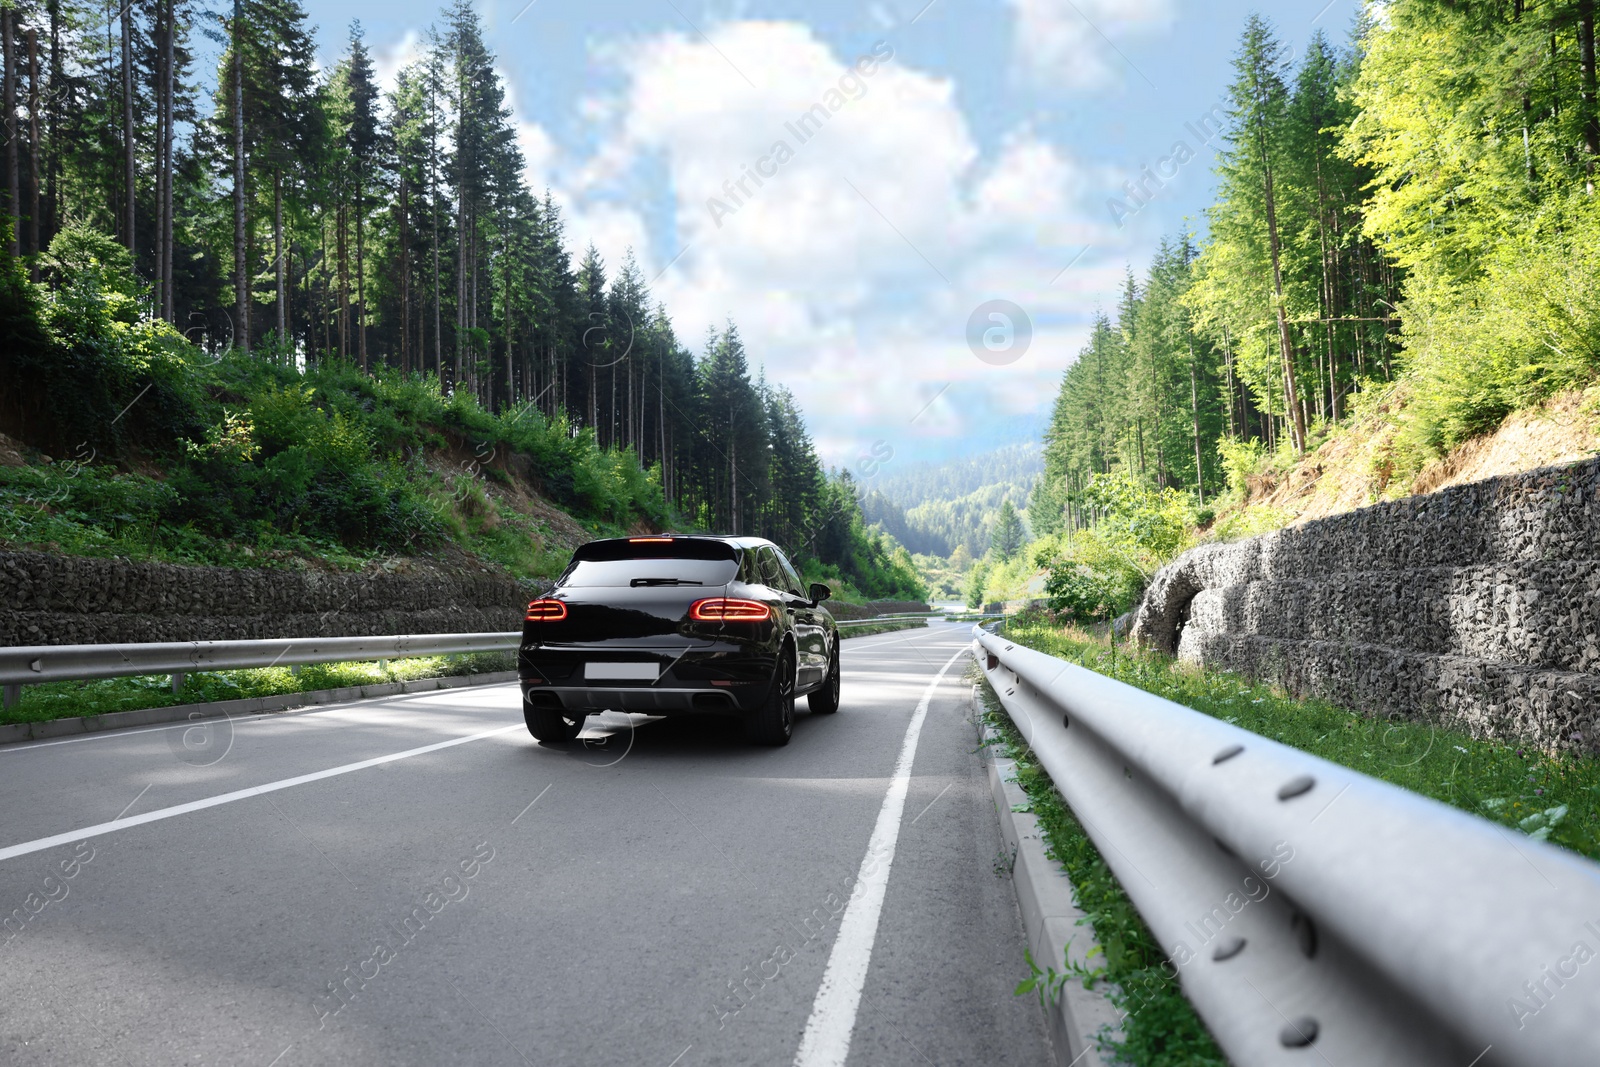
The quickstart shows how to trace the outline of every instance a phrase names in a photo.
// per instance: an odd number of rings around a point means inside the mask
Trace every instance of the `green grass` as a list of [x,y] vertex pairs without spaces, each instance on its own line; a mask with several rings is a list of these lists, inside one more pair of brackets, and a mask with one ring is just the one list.
[[[1065,978],[1093,989],[1099,982],[1111,982],[1109,997],[1123,1014],[1120,1040],[1101,1042],[1110,1062],[1147,1067],[1225,1067],[1227,1062],[1180,990],[1167,958],[1111,872],[1007,716],[986,679],[981,684],[986,721],[1002,735],[1005,756],[1016,761],[1017,781],[1026,794],[1045,837],[1048,856],[1062,865],[1072,883],[1075,902],[1084,913],[1101,951],[1093,970],[1070,972]],[[1063,961],[1037,961],[1047,974]]]
[[1476,739],[1466,732],[1430,723],[1374,718],[1318,700],[1300,700],[1231,672],[1202,670],[1165,656],[1110,647],[1103,638],[1048,623],[1037,617],[1012,620],[1006,636],[1028,647],[1055,655],[1224,721],[1596,859],[1600,859],[1600,760],[1587,756],[1546,753],[1531,745]]
[[[331,539],[257,524],[247,537],[228,537],[202,531],[192,523],[167,522],[149,501],[168,498],[161,482],[139,475],[98,472],[95,476],[67,464],[41,465],[0,469],[0,549],[20,549],[126,560],[246,568],[303,568],[309,563],[341,571],[356,571],[396,555],[376,548],[355,548]],[[418,489],[456,547],[519,578],[550,578],[560,573],[570,558],[566,549],[549,547],[555,541],[548,526],[502,500],[491,498],[476,481],[458,476],[454,483],[420,480]],[[622,527],[596,520],[581,524],[596,536],[624,535]],[[438,551],[417,545],[401,555],[435,556]],[[109,489],[110,501],[93,498],[92,491]],[[131,507],[118,497],[135,497]]]
[[416,679],[486,673],[515,669],[514,656],[509,653],[477,653],[391,660],[381,667],[376,662],[336,663],[303,666],[297,674],[288,666],[259,669],[188,673],[183,688],[174,695],[167,675],[119,678],[85,682],[62,682],[25,686],[20,702],[0,713],[0,724],[43,721],[132,710],[350,687]]

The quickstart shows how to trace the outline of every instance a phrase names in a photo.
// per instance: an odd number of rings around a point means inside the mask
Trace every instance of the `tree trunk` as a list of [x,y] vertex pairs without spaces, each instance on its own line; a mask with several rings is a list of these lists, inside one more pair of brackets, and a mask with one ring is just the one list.
[[1200,505],[1205,503],[1201,441],[1201,431],[1198,407],[1197,367],[1192,338],[1189,345],[1191,381],[1191,398],[1193,418],[1193,431],[1196,466],[1197,491]]
[[403,165],[399,175],[399,232],[401,311],[400,361],[403,375],[411,372],[411,276],[409,237],[409,190]]
[[672,502],[672,497],[668,470],[666,444],[666,426],[664,414],[664,387],[665,355],[663,350],[661,364],[658,368],[658,410],[659,456],[664,494],[669,507]]
[[152,85],[156,106],[155,116],[156,130],[154,161],[156,228],[154,249],[155,313],[158,317],[167,318],[167,259],[170,253],[167,238],[167,214],[166,185],[170,178],[166,150],[165,126],[167,119],[165,65],[168,59],[164,43],[164,34],[168,32],[165,3],[158,3],[156,10],[156,24],[153,31],[157,46]]
[[431,244],[434,306],[434,339],[435,371],[442,390],[445,380],[442,347],[442,289],[440,272],[438,211],[435,184],[432,202],[432,211],[433,231]]
[[175,239],[174,153],[175,97],[175,64],[176,0],[167,0],[163,41],[165,53],[162,95],[164,120],[162,128],[161,169],[163,178],[161,243],[164,250],[163,265],[163,316],[169,323],[176,320],[174,281]]
[[1229,437],[1239,437],[1235,419],[1236,391],[1231,346],[1225,322],[1222,326],[1223,333],[1228,411]]
[[504,265],[504,301],[503,328],[505,337],[506,397],[505,407],[508,409],[515,405],[518,395],[515,386],[513,341],[511,275],[512,248],[511,243],[511,222],[508,217],[505,221],[506,236],[503,249]]
[[348,208],[342,198],[336,213],[336,252],[338,259],[338,317],[339,355],[341,359],[349,358],[350,350],[350,292],[348,242]]
[[18,142],[19,132],[16,120],[16,86],[17,76],[14,37],[16,13],[11,6],[0,9],[0,33],[3,37],[3,98],[7,145],[8,209],[13,221],[10,249],[12,256],[20,255],[20,228],[21,216]]
[[125,223],[126,243],[131,256],[137,265],[136,236],[136,175],[132,47],[133,25],[132,4],[130,0],[122,7],[121,22],[121,50],[122,68]]
[[247,354],[250,349],[250,277],[247,256],[244,124],[243,109],[243,85],[244,77],[242,0],[235,0],[232,24],[233,74],[234,79],[233,106],[233,177],[236,314],[236,344]]
[[283,234],[282,178],[281,169],[275,168],[273,176],[274,182],[274,255],[276,286],[276,325],[279,345],[283,344],[287,337],[287,304],[285,252]]
[[1264,203],[1268,231],[1280,352],[1285,395],[1285,408],[1288,418],[1292,421],[1291,438],[1297,452],[1305,452],[1305,428],[1303,412],[1296,400],[1298,392],[1293,362],[1294,356],[1284,298],[1281,264],[1281,248],[1277,224],[1273,174],[1268,156],[1265,133],[1264,129],[1258,131],[1263,169]]
[[332,343],[330,333],[332,315],[328,306],[331,298],[327,267],[329,263],[327,236],[327,223],[324,204],[323,214],[319,227],[319,238],[321,245],[322,280],[321,285],[321,317],[324,336],[324,343],[321,351],[324,355],[331,349]]
[[354,203],[356,230],[356,275],[357,295],[356,324],[359,359],[362,370],[366,372],[369,368],[366,340],[366,309],[364,299],[364,164],[358,161],[356,171],[356,186]]
[[467,272],[467,236],[466,227],[467,219],[464,187],[458,185],[457,226],[456,329],[454,382],[458,387],[462,381],[464,357],[463,348],[466,341],[466,287],[468,283]]
[[1592,195],[1594,188],[1595,157],[1600,154],[1600,118],[1596,111],[1596,77],[1594,0],[1578,0],[1578,30],[1581,72],[1581,97],[1583,112],[1584,149],[1586,157],[1585,166],[1588,177],[1585,190]]
[[[29,138],[30,244],[32,253],[41,252],[41,217],[39,166],[41,144],[39,131],[40,87],[37,41],[37,32],[31,28],[26,32],[29,58],[29,113],[30,133]],[[38,276],[38,266],[34,264],[33,271],[34,281]]]
[[47,246],[57,230],[60,216],[59,195],[60,162],[62,156],[57,139],[62,91],[61,22],[59,0],[48,0],[47,8],[50,26],[51,50],[49,79],[50,91],[47,115],[47,132],[52,149],[46,176],[47,188],[46,192],[49,214],[47,231],[43,238]]

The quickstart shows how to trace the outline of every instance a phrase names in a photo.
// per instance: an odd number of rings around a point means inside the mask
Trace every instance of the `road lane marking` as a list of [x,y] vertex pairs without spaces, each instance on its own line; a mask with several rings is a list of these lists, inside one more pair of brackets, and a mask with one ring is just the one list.
[[858,874],[794,1061],[795,1067],[843,1067],[846,1061],[878,927],[899,832],[918,741],[933,695],[951,667],[970,651],[964,646],[943,665],[925,690],[909,724],[894,772]]
[[0,861],[157,821],[270,793],[441,750],[525,728],[519,724],[454,739],[214,796],[14,845],[0,849]]

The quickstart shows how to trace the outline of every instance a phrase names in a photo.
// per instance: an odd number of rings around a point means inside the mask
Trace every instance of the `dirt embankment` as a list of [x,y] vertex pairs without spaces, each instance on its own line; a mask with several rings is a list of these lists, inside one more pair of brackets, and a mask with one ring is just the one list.
[[459,477],[476,480],[489,498],[505,503],[535,521],[548,534],[546,547],[570,551],[593,538],[593,534],[569,514],[552,503],[539,492],[540,479],[531,459],[524,454],[494,449],[475,449],[455,431],[442,431],[448,445],[443,449],[427,449],[422,459],[430,469],[448,480]]
[[1395,425],[1382,417],[1342,429],[1286,472],[1252,476],[1244,508],[1263,506],[1288,516],[1290,526],[1359,509],[1382,500],[1430,494],[1446,488],[1555,465],[1570,463],[1600,455],[1600,420],[1584,408],[1583,393],[1571,391],[1554,396],[1541,405],[1511,414],[1495,432],[1470,440],[1427,467],[1407,483],[1395,484],[1389,460]]

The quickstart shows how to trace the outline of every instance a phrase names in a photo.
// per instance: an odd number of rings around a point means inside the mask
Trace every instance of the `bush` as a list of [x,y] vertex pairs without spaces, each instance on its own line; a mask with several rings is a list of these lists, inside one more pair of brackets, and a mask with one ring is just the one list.
[[1600,370],[1600,294],[1593,282],[1600,273],[1600,206],[1581,194],[1551,213],[1565,218],[1548,232],[1544,220],[1498,243],[1480,275],[1464,283],[1410,281],[1403,311],[1409,403],[1399,417],[1401,473],[1413,473],[1430,460],[1473,436],[1495,430],[1509,413],[1538,403],[1558,391],[1586,386]]
[[1066,562],[1050,571],[1045,584],[1048,610],[1081,621],[1105,620],[1116,614],[1125,597],[1126,591],[1116,576],[1092,570],[1080,563]]
[[1081,507],[1100,518],[1090,529],[1074,531],[1040,547],[1041,565],[1047,567],[1046,592],[1051,610],[1082,620],[1101,620],[1130,609],[1151,575],[1187,548],[1192,540],[1188,499],[1173,489],[1155,490],[1122,473],[1094,475],[1080,497]]

